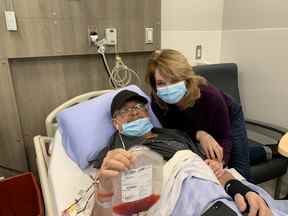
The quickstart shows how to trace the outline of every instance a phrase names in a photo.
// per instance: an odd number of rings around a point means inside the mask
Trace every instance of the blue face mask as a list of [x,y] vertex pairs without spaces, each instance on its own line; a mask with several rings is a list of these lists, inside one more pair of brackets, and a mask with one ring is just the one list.
[[147,133],[150,132],[153,127],[152,123],[150,122],[149,118],[143,118],[130,122],[122,124],[122,129],[121,133],[128,136],[142,136]]
[[163,87],[158,87],[157,90],[157,96],[162,100],[167,103],[170,104],[175,104],[177,103],[183,98],[187,91],[185,83],[185,81],[181,81],[181,82]]

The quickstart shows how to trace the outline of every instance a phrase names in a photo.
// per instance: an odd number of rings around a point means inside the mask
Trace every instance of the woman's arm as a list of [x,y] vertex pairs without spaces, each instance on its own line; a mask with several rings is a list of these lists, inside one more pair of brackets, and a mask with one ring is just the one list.
[[229,113],[228,107],[226,103],[225,102],[224,98],[219,95],[218,97],[214,97],[211,105],[211,109],[213,110],[211,113],[211,128],[212,126],[211,134],[213,137],[219,144],[223,149],[223,159],[226,165],[227,164],[230,158],[230,157],[232,145],[231,138],[231,127]]
[[218,143],[211,135],[206,132],[202,130],[198,131],[197,130],[196,137],[197,141],[199,142],[205,154],[208,159],[217,160],[220,162],[224,161],[223,160],[223,149]]

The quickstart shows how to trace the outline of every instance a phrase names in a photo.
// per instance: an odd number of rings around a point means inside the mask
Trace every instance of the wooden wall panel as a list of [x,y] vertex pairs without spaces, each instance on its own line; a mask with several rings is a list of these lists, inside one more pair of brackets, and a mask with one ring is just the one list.
[[[84,56],[60,57],[18,59],[10,61],[14,87],[15,87],[15,93],[18,106],[24,140],[29,153],[29,160],[33,171],[36,171],[35,161],[34,160],[35,156],[33,144],[33,137],[40,134],[45,136],[45,119],[52,110],[67,100],[75,96],[95,90],[99,90],[111,88],[109,84],[105,69],[99,55],[88,55]],[[127,65],[136,71],[142,79],[138,85],[143,86],[143,77],[146,70],[146,66],[150,53],[144,54],[130,54],[122,55],[123,59]],[[114,55],[107,55],[111,68],[114,64]]]
[[56,51],[54,47],[55,41],[51,39],[56,39],[56,33],[54,33],[52,29],[54,28],[53,23],[49,20],[31,20],[19,19],[18,22],[19,27],[17,32],[8,32],[4,29],[5,33],[1,32],[3,41],[6,42],[1,45],[3,47],[4,53],[1,54],[6,55],[2,57],[13,58],[17,58],[29,56],[48,56],[56,54]]
[[[0,57],[14,58],[48,56],[78,55],[95,53],[95,49],[90,47],[88,41],[88,26],[95,26],[101,37],[104,37],[104,28],[116,27],[118,31],[118,47],[120,52],[133,52],[150,51],[160,47],[160,40],[161,28],[160,24],[161,14],[161,0],[144,0],[140,1],[130,0],[88,0],[84,1],[72,0],[53,0],[49,1],[45,0],[33,0],[29,1],[17,0],[13,0],[14,6],[12,7],[9,0],[0,1],[0,9],[2,24],[0,27],[1,38],[3,42],[0,48],[4,51],[0,53]],[[18,26],[18,32],[7,32],[3,13],[5,9],[14,9],[16,13]],[[144,43],[145,27],[154,27],[154,44],[148,44]],[[114,52],[114,49],[108,47],[107,52]]]
[[0,177],[4,176],[2,177],[8,177],[13,176],[18,174],[20,173],[12,171],[5,169],[4,169],[0,167]]
[[[30,167],[36,174],[36,168],[34,160],[35,156],[32,139],[34,135],[45,134],[44,121],[48,113],[57,106],[71,97],[93,90],[102,89],[109,87],[108,81],[104,67],[99,55],[95,55],[96,51],[94,47],[89,47],[88,38],[88,28],[96,28],[100,38],[104,38],[104,28],[116,27],[118,31],[118,50],[122,55],[125,63],[139,73],[142,81],[146,70],[147,59],[151,51],[160,47],[161,25],[161,0],[144,0],[140,1],[130,0],[49,0],[31,0],[27,1],[19,0],[0,0],[0,59],[3,64],[0,65],[0,99],[2,104],[0,110],[0,119],[5,121],[0,122],[0,163],[11,166],[15,169],[27,170],[25,149],[28,153]],[[15,10],[18,27],[18,32],[7,32],[4,14],[4,10]],[[154,44],[148,44],[144,43],[145,27],[154,28]],[[114,55],[108,56],[109,65],[114,65]],[[106,53],[114,53],[114,47],[107,47]],[[140,87],[144,87],[142,82]]]
[[8,61],[6,60],[0,59],[0,102],[1,100],[0,113],[0,164],[15,169],[22,171],[26,171],[27,169],[25,150],[21,133],[20,123],[18,118],[18,114],[14,94],[14,90],[12,87],[12,82],[9,67]]
[[23,19],[41,18],[44,19],[51,17],[53,9],[53,5],[51,1],[43,0],[31,0],[27,1],[17,0],[1,0],[2,4],[8,10],[12,10],[16,11],[17,15],[18,18]]
[[144,27],[150,27],[154,28],[154,43],[152,44],[147,44],[144,48],[145,51],[148,51],[158,49],[161,47],[161,1],[156,0],[144,0]]
[[5,1],[0,1],[0,59],[8,58],[6,58],[6,40],[7,36],[6,25],[5,21],[4,12],[6,7],[5,5]]

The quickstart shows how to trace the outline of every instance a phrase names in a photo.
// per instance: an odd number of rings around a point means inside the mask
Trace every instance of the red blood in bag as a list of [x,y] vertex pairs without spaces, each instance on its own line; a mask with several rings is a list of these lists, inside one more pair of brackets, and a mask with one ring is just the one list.
[[161,196],[153,194],[143,199],[131,202],[124,203],[117,205],[113,207],[113,212],[117,214],[124,215],[131,215],[135,213],[137,213],[148,210],[148,209],[158,201],[160,197]]

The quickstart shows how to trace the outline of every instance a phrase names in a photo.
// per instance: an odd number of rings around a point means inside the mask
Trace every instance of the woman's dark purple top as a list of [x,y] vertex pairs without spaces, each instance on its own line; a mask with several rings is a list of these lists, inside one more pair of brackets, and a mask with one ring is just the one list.
[[201,97],[196,101],[194,105],[184,110],[180,110],[176,105],[168,105],[168,111],[163,110],[157,105],[152,98],[152,108],[162,125],[164,127],[182,130],[188,134],[194,142],[197,142],[196,137],[196,132],[200,130],[205,131],[214,137],[219,144],[223,147],[224,156],[224,160],[227,164],[229,160],[230,156],[231,148],[231,133],[229,113],[229,107],[231,104],[232,100],[228,97],[221,91],[212,85],[209,84],[200,88],[201,92]]

